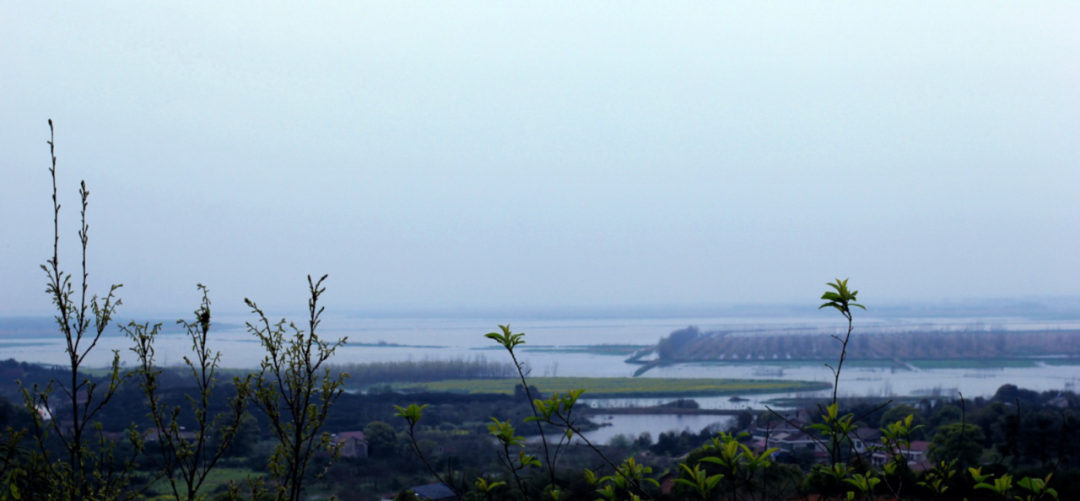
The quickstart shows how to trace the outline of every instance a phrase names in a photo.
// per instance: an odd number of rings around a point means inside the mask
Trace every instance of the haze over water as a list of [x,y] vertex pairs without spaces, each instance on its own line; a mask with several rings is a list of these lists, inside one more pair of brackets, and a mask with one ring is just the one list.
[[[803,318],[780,317],[612,318],[527,319],[511,324],[515,332],[526,332],[527,344],[520,354],[535,376],[630,377],[639,366],[625,363],[625,356],[573,352],[529,352],[530,347],[572,346],[614,344],[652,345],[671,331],[694,324],[703,330],[821,330],[840,329],[838,320],[830,317],[810,314]],[[329,316],[321,335],[327,339],[348,335],[349,344],[340,349],[332,362],[342,364],[384,361],[465,359],[482,358],[493,361],[510,361],[504,352],[482,336],[495,329],[501,320],[469,318],[392,317],[360,318],[352,316]],[[1004,383],[1040,391],[1074,389],[1080,374],[1080,365],[1047,365],[1041,363],[1031,367],[983,368],[945,368],[897,370],[886,365],[874,367],[847,365],[841,383],[842,396],[954,396],[958,390],[967,397],[990,396]],[[734,363],[691,363],[657,367],[642,377],[787,379],[832,382],[831,375],[821,362],[796,362],[763,360]],[[1010,330],[1080,328],[1080,320],[1001,318],[980,321],[966,318],[906,319],[861,318],[854,336],[913,326],[958,330],[988,325]],[[226,328],[212,331],[212,346],[223,353],[224,367],[254,368],[262,358],[262,352],[252,336],[239,326],[245,318],[228,316],[219,320]],[[59,336],[37,335],[29,337],[8,336],[0,340],[5,356],[27,361],[54,364],[64,363],[65,356]],[[159,359],[166,365],[178,365],[190,351],[190,342],[177,332],[162,334],[157,347]],[[113,334],[102,339],[97,352],[88,359],[91,365],[102,366],[111,359],[111,350],[119,350],[125,363],[132,360],[129,339]],[[725,408],[758,407],[765,400],[794,394],[751,396],[749,402],[733,404],[726,397],[698,398],[704,408]],[[657,399],[607,400],[608,405],[647,405],[671,400]],[[826,394],[814,391],[800,396]]]

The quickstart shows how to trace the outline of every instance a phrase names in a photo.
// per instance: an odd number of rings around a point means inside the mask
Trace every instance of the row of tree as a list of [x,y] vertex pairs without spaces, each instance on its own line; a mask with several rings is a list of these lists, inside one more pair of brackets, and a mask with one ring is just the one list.
[[[1008,359],[1030,357],[1080,357],[1080,331],[1071,330],[1049,331],[980,332],[958,331],[929,331],[921,331],[863,334],[855,340],[850,356],[855,359],[911,360],[928,359]],[[701,333],[694,327],[675,331],[658,343],[660,359],[668,362],[701,361],[812,360],[826,360],[834,357],[835,343],[829,334],[817,332],[764,333],[726,331]]]

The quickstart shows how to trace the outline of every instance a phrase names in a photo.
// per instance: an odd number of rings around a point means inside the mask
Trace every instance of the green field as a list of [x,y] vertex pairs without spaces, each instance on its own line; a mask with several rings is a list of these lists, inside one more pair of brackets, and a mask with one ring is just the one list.
[[[697,397],[739,395],[762,393],[780,393],[829,389],[831,384],[816,382],[771,380],[710,379],[652,378],[595,378],[573,377],[537,377],[529,379],[529,383],[545,393],[556,392],[565,392],[570,389],[586,389],[585,398],[635,398]],[[423,383],[395,384],[395,388],[403,390],[445,392],[477,394],[483,393],[512,394],[520,381],[513,379],[465,379]]]

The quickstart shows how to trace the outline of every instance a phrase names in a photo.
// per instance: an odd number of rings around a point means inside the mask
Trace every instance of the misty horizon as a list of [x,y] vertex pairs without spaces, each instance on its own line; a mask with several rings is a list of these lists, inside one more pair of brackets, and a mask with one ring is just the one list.
[[775,4],[572,5],[506,5],[474,4],[452,9],[416,4],[361,3],[323,10],[284,3],[249,9],[208,6],[39,7],[15,2],[0,6],[0,62],[6,70],[0,103],[1,242],[0,316],[49,315],[40,265],[52,252],[47,118],[56,123],[62,267],[75,272],[78,182],[86,179],[89,196],[91,294],[123,282],[124,312],[185,312],[196,305],[198,281],[209,286],[215,306],[242,313],[244,296],[271,310],[302,310],[308,275],[328,274],[328,311],[573,309],[778,303],[813,306],[826,281],[847,277],[869,305],[981,298],[1080,297],[1080,196],[1079,88],[1080,6],[1054,2],[1040,5],[937,4],[796,6]]
[[[812,300],[802,303],[693,304],[585,305],[547,307],[536,305],[433,307],[404,306],[380,308],[357,306],[340,306],[326,313],[338,322],[361,321],[365,319],[394,318],[436,319],[441,318],[527,320],[546,319],[621,319],[760,318],[788,319],[793,321],[818,319],[835,320],[834,315],[817,308],[819,301]],[[968,319],[973,321],[1011,318],[1031,320],[1080,320],[1080,297],[1055,297],[997,298],[961,298],[932,302],[895,301],[879,303],[859,313],[859,318],[885,320],[894,319],[947,318]],[[140,322],[163,322],[168,326],[177,319],[191,314],[182,307],[169,310],[149,311],[127,311],[121,307],[118,317],[125,322],[129,319]],[[214,309],[217,315],[228,316],[231,322],[251,314],[250,310],[222,305],[219,300]],[[298,318],[307,314],[306,310],[287,305],[267,311],[274,317]],[[52,320],[49,315],[0,315],[1,320]]]

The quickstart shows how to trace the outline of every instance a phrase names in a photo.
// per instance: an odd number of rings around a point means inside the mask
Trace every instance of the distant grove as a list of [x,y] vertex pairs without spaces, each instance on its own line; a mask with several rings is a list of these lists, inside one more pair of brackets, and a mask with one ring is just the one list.
[[[969,359],[1045,357],[1080,358],[1080,330],[1038,331],[955,331],[932,330],[874,333],[868,329],[852,342],[849,352],[850,359],[914,360],[925,359]],[[826,333],[818,331],[764,332],[744,332],[730,331],[702,332],[693,327],[677,331],[660,341],[658,347],[660,359],[668,362],[691,361],[782,360],[823,360],[835,358],[836,340]]]

